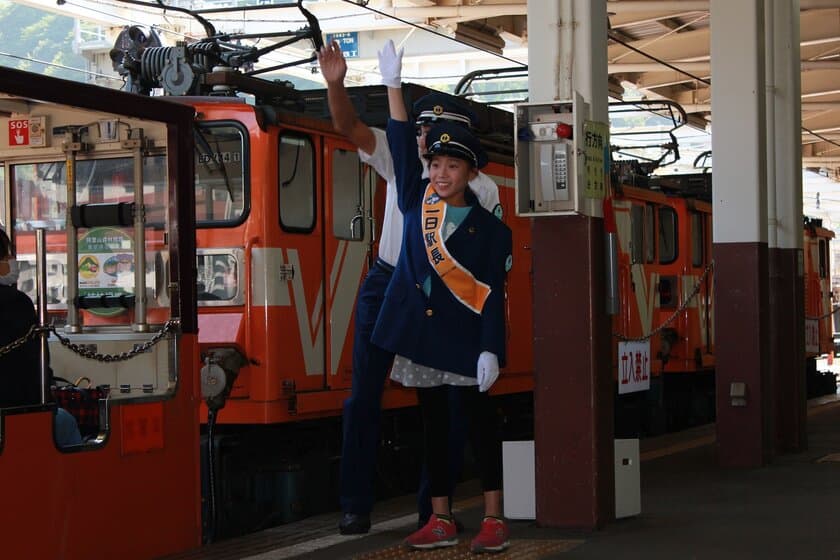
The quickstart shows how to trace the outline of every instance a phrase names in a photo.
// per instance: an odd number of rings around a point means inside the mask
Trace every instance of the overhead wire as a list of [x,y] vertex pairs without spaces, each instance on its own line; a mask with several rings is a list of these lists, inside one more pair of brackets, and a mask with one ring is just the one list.
[[473,44],[462,41],[450,36],[398,17],[376,9],[369,6],[366,2],[363,4],[353,0],[342,0],[345,2],[383,16],[400,22],[404,24],[427,32],[474,49],[490,54],[494,56],[522,66],[527,66],[527,64],[486,49],[481,48]]
[[19,60],[62,69],[82,73],[93,76],[108,79],[117,82],[122,82],[122,78],[107,75],[88,70],[60,64],[22,56],[0,51],[0,56],[11,58]]
[[617,37],[616,34],[608,30],[608,37],[613,41],[645,57],[666,67],[707,85],[711,85],[711,81],[693,74],[651,54],[647,53],[636,47]]
[[[124,21],[126,25],[141,25],[148,26],[148,23],[139,20],[117,15],[104,9],[96,9],[73,2],[69,0],[65,4],[99,14]],[[125,82],[121,78],[102,74],[79,68],[52,64],[69,70],[94,76],[103,77],[119,82]],[[171,35],[181,40],[189,38],[187,34],[155,26],[150,26],[160,33]],[[156,8],[153,10],[140,12],[151,15],[159,14],[161,10],[158,5],[146,2],[127,2],[135,5],[146,6]],[[0,53],[10,57],[42,64],[51,64],[31,58],[4,53]],[[121,0],[114,2],[90,0],[90,3],[99,4],[106,7],[116,7]],[[189,15],[167,14],[174,19],[193,20]],[[283,20],[282,23],[306,23],[301,19],[294,20]],[[263,57],[267,60],[278,62],[284,60],[270,57]],[[285,61],[294,57],[280,53],[275,53],[285,57]]]
[[[366,3],[351,0],[342,1],[400,22],[404,24],[493,55],[527,68],[527,64],[459,40],[444,34],[371,7]],[[707,85],[711,84],[710,80],[693,74],[657,57],[637,48],[608,31],[608,35],[611,40],[634,52],[666,67]],[[10,53],[0,52],[0,56],[3,56],[68,70],[116,81],[122,81],[121,79],[92,71],[39,60],[32,58],[15,55]],[[802,126],[802,130],[826,143],[840,147],[840,143],[825,137],[820,134]],[[159,4],[134,0],[119,0],[117,1],[148,7],[159,7]],[[298,23],[304,20],[275,20],[267,19],[260,22],[281,23]],[[160,28],[161,32],[185,38],[186,34]],[[116,6],[113,2],[105,2],[93,0],[94,3],[110,6]],[[129,24],[140,24],[144,23],[127,18],[122,18]],[[345,18],[349,16],[334,16],[327,18],[318,18],[323,20]],[[434,79],[441,79],[454,78],[460,76],[435,76]],[[245,20],[217,20],[213,21],[226,22],[237,22]],[[405,76],[410,79],[429,79],[425,77]],[[178,18],[191,19],[186,15],[177,15]],[[100,11],[100,13],[113,17],[112,13]],[[375,72],[362,70],[357,71],[368,74]],[[71,0],[68,4],[80,7]],[[88,7],[84,9],[96,11]]]
[[[459,40],[447,35],[381,11],[359,2],[351,0],[342,0],[355,6],[400,22],[405,25],[413,27],[455,42],[522,66],[527,68],[527,64]],[[147,2],[139,0],[120,0],[114,1],[90,0],[90,3],[102,5],[104,7],[114,7],[121,2],[149,8],[161,8],[156,2]],[[102,14],[113,18],[115,14],[104,9],[99,10],[85,6],[69,0],[66,4]],[[420,80],[439,79],[450,79],[461,78],[460,74],[451,76],[435,76],[431,78],[423,76],[404,76],[408,79]],[[155,27],[157,31],[183,39],[187,38],[186,33],[179,33],[168,29]],[[107,77],[116,81],[120,81],[120,79],[77,68],[66,67],[71,70],[96,76]],[[264,23],[305,23],[305,20],[279,20],[265,19],[260,21]],[[147,23],[126,17],[116,16],[128,25],[136,24],[141,25],[148,25]],[[168,16],[174,19],[188,20],[192,18],[182,12],[178,11]],[[244,20],[229,18],[211,18],[215,22],[224,23],[239,22]],[[334,16],[318,19],[322,20],[343,19],[357,16],[352,15],[348,16]],[[362,73],[369,74],[376,73],[372,71],[356,70]],[[147,10],[146,14],[154,14],[154,10]],[[22,57],[23,60],[31,60]]]
[[[651,54],[645,52],[635,47],[615,36],[615,34],[608,31],[608,35],[611,40],[645,57],[666,67],[707,85],[711,85],[711,80],[700,77],[695,75]],[[802,130],[827,143],[840,148],[840,144],[813,131],[804,126],[800,126]]]

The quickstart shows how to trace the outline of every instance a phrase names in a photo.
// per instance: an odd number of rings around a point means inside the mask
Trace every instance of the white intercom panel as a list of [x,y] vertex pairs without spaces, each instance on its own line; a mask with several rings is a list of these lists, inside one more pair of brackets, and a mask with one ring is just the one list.
[[516,105],[515,120],[516,214],[522,216],[557,215],[580,213],[581,209],[579,185],[583,183],[583,153],[578,147],[578,137],[582,136],[584,120],[588,109],[578,95],[575,100],[560,100],[547,103],[525,103]]

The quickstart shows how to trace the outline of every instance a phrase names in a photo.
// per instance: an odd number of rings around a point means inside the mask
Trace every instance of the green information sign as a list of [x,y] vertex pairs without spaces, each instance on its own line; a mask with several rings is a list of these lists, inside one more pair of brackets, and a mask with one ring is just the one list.
[[593,121],[584,121],[583,141],[585,161],[585,185],[583,194],[584,198],[604,199],[606,195],[606,180],[609,163],[609,124]]
[[[116,296],[134,292],[134,259],[132,238],[123,230],[110,227],[91,228],[78,241],[79,296]],[[125,312],[120,308],[96,308],[89,311],[100,316],[110,317]]]

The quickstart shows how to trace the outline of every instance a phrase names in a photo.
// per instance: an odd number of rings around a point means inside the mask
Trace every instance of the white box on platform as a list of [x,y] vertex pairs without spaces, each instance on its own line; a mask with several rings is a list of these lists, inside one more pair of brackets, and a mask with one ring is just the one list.
[[638,515],[641,513],[640,473],[639,460],[639,439],[616,439],[614,448],[615,472],[615,515],[616,519]]
[[[503,480],[504,516],[510,519],[535,520],[535,465],[534,440],[529,441],[511,441],[503,442]],[[615,479],[615,515],[617,519],[641,514],[639,439],[615,439],[614,443]]]
[[503,486],[504,516],[509,519],[515,519],[530,520],[535,519],[535,467],[534,440],[528,441],[506,441],[502,443],[503,457]]

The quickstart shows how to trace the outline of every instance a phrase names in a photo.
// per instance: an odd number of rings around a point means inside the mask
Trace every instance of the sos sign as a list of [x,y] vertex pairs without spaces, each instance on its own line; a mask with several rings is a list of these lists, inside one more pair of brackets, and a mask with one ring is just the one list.
[[45,146],[45,134],[44,130],[45,124],[45,117],[33,117],[24,119],[10,119],[8,122],[8,143],[10,147],[25,146]]

